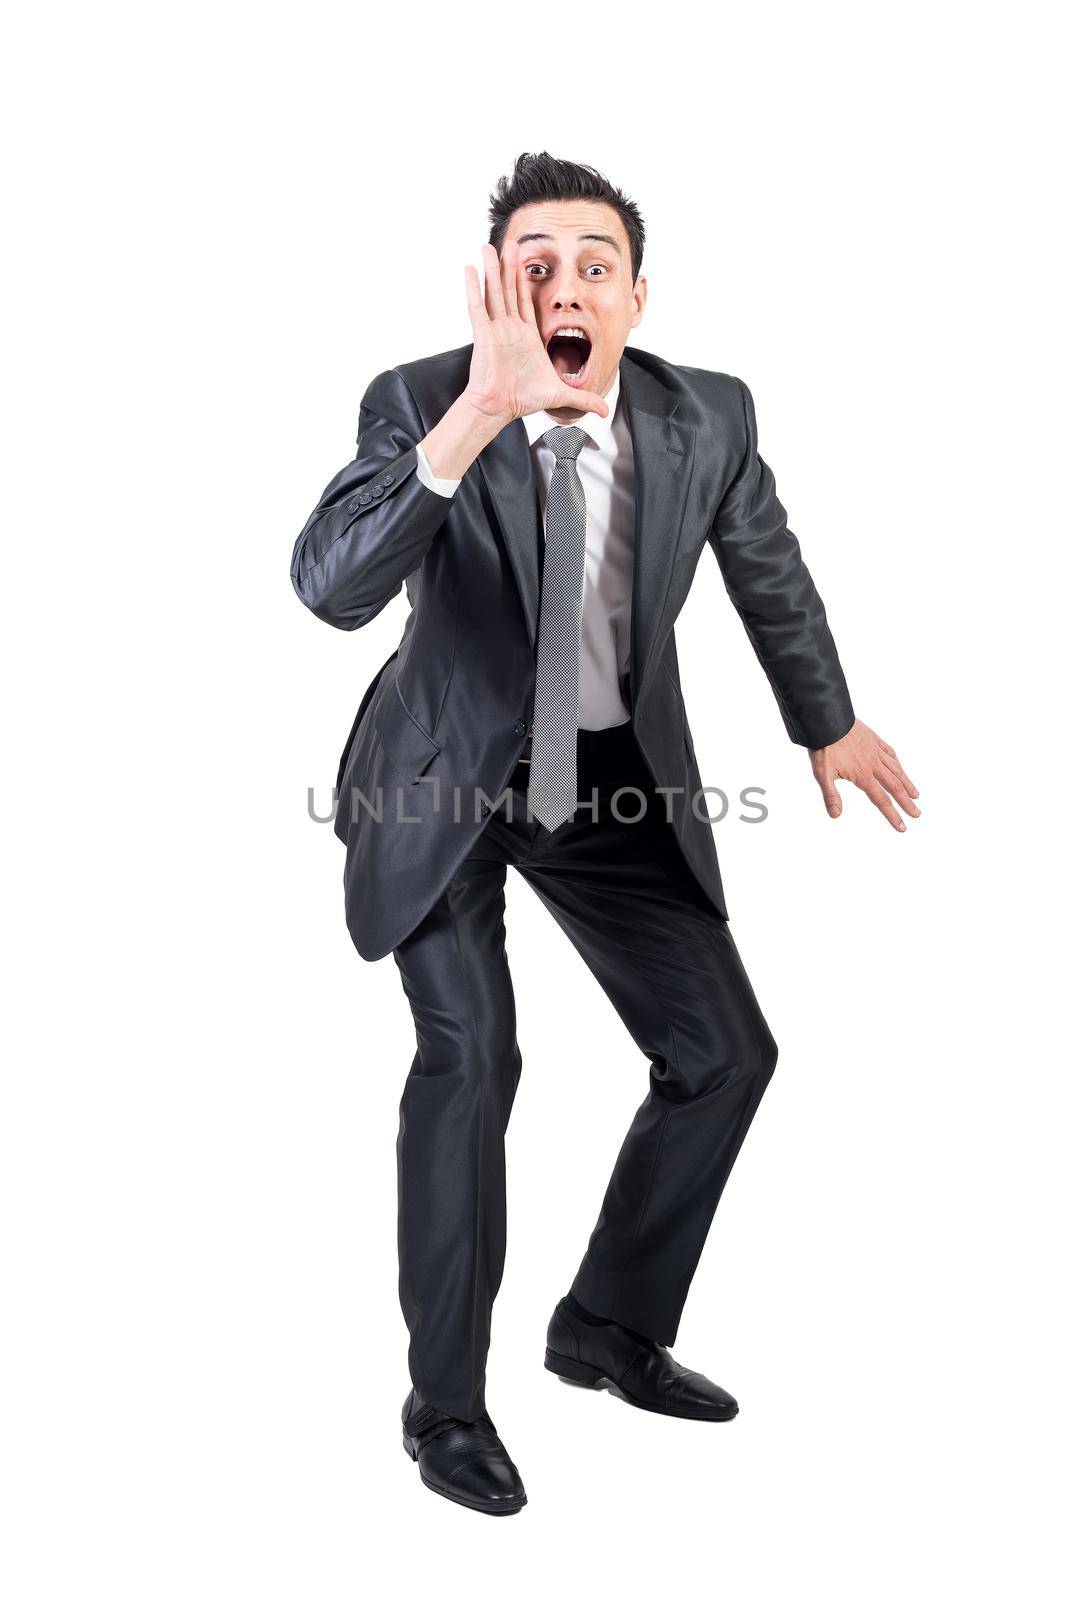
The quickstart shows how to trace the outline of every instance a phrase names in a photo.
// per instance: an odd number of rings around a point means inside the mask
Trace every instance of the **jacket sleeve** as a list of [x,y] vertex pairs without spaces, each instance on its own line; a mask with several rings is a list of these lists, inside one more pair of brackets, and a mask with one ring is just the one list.
[[401,375],[392,369],[374,378],[360,405],[357,456],[327,486],[294,546],[290,575],[297,594],[316,616],[336,627],[350,631],[366,624],[400,591],[405,579],[416,570],[448,513],[452,500],[427,488],[417,474],[417,444],[426,432],[411,394]]
[[755,415],[751,393],[742,380],[737,379],[744,425],[744,453],[737,472],[717,510],[709,538],[729,594],[775,694],[790,739],[812,750],[834,742],[848,732],[856,717],[823,605],[776,494],[774,475],[758,453]]

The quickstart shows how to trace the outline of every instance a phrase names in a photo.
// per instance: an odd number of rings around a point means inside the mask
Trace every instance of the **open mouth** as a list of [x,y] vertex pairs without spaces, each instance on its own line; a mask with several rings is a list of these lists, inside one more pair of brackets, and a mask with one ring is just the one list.
[[562,381],[576,387],[583,387],[592,354],[592,345],[588,336],[580,329],[562,329],[549,338],[546,349],[555,370]]

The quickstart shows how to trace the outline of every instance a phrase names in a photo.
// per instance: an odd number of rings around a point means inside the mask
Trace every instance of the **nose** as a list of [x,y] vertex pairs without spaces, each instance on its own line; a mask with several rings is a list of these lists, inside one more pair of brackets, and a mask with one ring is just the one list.
[[572,309],[580,309],[582,305],[580,289],[582,281],[574,269],[561,268],[554,285],[553,306],[555,310]]

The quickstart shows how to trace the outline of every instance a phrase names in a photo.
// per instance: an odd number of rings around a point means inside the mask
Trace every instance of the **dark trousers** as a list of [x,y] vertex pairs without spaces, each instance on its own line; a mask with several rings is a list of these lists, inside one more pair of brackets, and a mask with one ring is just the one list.
[[[623,1143],[572,1292],[586,1309],[670,1346],[719,1197],[774,1067],[777,1053],[725,921],[715,912],[689,870],[631,729],[578,732],[579,807],[574,820],[551,832],[527,817],[524,764],[512,776],[512,821],[500,800],[471,852],[429,913],[394,952],[414,1018],[418,1047],[402,1098],[398,1145],[400,1298],[409,1333],[411,1379],[426,1399],[450,1415],[472,1420],[483,1412],[492,1305],[501,1281],[505,1250],[505,1134],[521,1068],[504,926],[506,867],[521,873],[577,948],[650,1064],[650,1086]],[[598,820],[583,804],[597,792]]]

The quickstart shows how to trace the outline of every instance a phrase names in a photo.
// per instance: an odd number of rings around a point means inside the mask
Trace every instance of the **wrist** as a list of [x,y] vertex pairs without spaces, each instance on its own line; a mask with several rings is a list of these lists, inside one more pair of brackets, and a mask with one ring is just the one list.
[[464,391],[453,403],[441,419],[420,443],[431,470],[437,478],[460,480],[481,452],[505,426],[508,419],[490,416],[478,409]]
[[486,436],[486,442],[490,442],[492,438],[513,420],[511,416],[487,410],[470,389],[464,389],[453,404],[459,417],[463,418],[476,434]]

